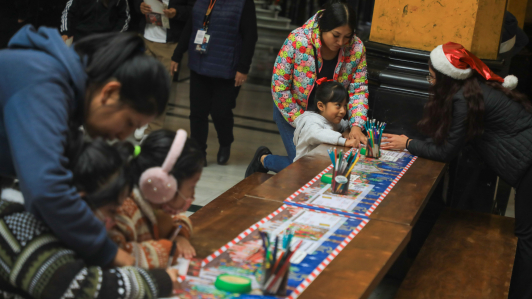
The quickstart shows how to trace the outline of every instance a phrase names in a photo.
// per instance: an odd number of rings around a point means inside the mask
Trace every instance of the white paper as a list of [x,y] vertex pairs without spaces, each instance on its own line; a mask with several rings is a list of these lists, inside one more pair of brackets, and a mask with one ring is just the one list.
[[381,150],[381,155],[380,160],[384,161],[397,162],[398,160],[399,159],[403,157],[405,153],[403,152],[393,151]]
[[164,5],[161,1],[155,0],[144,0],[144,2],[150,6],[153,13],[157,13],[162,15],[164,14],[163,9],[164,11]]
[[206,31],[202,30],[198,30],[195,38],[194,43],[200,45],[202,44],[205,36]]
[[275,235],[279,236],[286,231],[287,228],[291,228],[297,231],[298,229],[293,227],[295,226],[301,228],[306,225],[306,231],[310,230],[310,235],[304,236],[299,236],[295,234],[289,246],[290,246],[293,251],[297,245],[302,241],[301,247],[297,250],[307,253],[305,254],[311,254],[319,248],[333,233],[335,231],[347,220],[347,218],[323,213],[314,212],[306,210],[302,210],[289,220],[274,229],[271,233],[272,243],[275,239]]
[[365,184],[361,183],[356,183],[350,182],[349,189],[361,192],[355,199],[352,195],[339,195],[331,194],[330,192],[324,193],[329,190],[331,186],[328,184],[323,188],[307,202],[312,204],[322,206],[349,211],[353,210],[369,192],[373,189],[374,185]]

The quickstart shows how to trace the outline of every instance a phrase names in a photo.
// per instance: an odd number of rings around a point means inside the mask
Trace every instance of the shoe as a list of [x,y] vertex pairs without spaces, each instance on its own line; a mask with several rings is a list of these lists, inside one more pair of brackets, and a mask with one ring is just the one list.
[[269,170],[262,165],[261,161],[261,157],[264,155],[270,155],[272,154],[270,150],[266,147],[264,146],[260,146],[256,151],[254,156],[247,168],[245,175],[245,179],[254,173],[257,172],[267,173]]
[[139,141],[141,141],[145,135],[145,130],[147,129],[148,125],[146,125],[140,128],[135,130],[134,135],[135,139]]
[[230,145],[228,146],[220,146],[217,156],[217,162],[219,165],[223,165],[227,163],[230,157],[230,153],[231,147]]

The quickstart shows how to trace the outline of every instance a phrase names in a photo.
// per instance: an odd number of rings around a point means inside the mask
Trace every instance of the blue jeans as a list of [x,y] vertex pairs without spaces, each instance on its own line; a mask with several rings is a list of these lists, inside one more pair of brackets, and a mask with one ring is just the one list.
[[274,104],[273,115],[273,119],[277,125],[284,145],[288,156],[268,155],[264,160],[264,167],[271,171],[279,172],[288,166],[292,163],[296,155],[296,148],[293,142],[295,128],[290,125],[284,118],[276,106]]

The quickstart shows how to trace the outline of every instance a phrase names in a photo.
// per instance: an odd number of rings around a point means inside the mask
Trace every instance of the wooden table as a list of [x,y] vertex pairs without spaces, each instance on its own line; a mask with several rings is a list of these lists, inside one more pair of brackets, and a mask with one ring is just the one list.
[[[382,202],[371,215],[370,219],[392,222],[411,226],[415,224],[438,183],[445,173],[446,164],[421,158],[417,159]],[[327,151],[330,145],[321,145],[264,183],[248,192],[247,196],[279,201],[283,201],[304,185],[331,164]]]
[[[367,298],[378,284],[410,241],[412,226],[415,223],[444,172],[445,164],[418,158],[390,193],[371,215],[369,223],[359,233],[302,294],[300,298],[318,299],[323,298]],[[283,205],[285,199],[331,164],[326,151],[330,146],[321,146],[276,175],[255,174],[240,183],[192,215],[191,219],[194,224],[194,235],[191,240],[192,244],[196,249],[199,258],[204,258],[238,236],[242,232]]]
[[[342,298],[365,298],[369,296],[409,242],[411,233],[411,227],[404,225],[381,221],[370,221],[362,230],[326,268],[304,292],[299,298],[317,299]],[[245,196],[228,204],[227,198],[216,199],[191,216],[195,229],[191,242],[196,249],[199,258],[204,258],[238,236],[242,232],[283,205],[281,201],[249,197]]]

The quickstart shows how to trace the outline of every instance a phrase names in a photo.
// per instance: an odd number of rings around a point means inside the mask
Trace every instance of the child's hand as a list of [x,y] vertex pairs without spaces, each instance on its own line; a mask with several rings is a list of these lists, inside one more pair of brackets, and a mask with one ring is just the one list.
[[183,257],[187,259],[192,259],[196,254],[195,250],[190,243],[188,239],[182,236],[177,236],[176,239],[178,256]]
[[359,141],[355,139],[350,139],[346,140],[346,141],[344,146],[347,147],[355,147],[359,145]]

